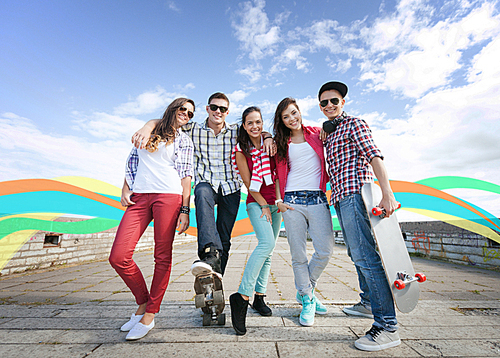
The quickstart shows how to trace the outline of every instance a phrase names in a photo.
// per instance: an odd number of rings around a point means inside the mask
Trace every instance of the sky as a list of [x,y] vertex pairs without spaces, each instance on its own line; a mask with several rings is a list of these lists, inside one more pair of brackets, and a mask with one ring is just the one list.
[[[253,105],[260,106],[268,131],[277,103],[289,96],[297,98],[305,125],[320,125],[325,119],[318,106],[317,93],[323,83],[333,80],[345,82],[349,88],[344,109],[348,114],[362,118],[370,125],[377,145],[382,150],[390,179],[412,181],[443,175],[464,176],[500,184],[500,7],[499,1],[356,0],[349,2],[300,0],[285,2],[257,0],[243,1],[220,0],[215,2],[186,0],[116,1],[2,0],[0,7],[0,181],[82,175],[122,187],[125,161],[131,148],[130,138],[147,120],[160,117],[170,102],[181,95],[193,99],[196,104],[194,121],[201,122],[207,117],[205,108],[209,95],[218,91],[226,93],[231,101],[227,123],[238,122],[244,109]],[[500,197],[478,191],[457,189],[447,191],[500,216]]]

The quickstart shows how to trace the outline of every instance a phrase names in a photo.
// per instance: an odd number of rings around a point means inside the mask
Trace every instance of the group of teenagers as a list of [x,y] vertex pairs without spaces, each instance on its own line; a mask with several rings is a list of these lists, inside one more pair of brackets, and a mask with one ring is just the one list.
[[[273,135],[263,130],[264,122],[258,106],[244,109],[240,124],[226,124],[225,119],[229,112],[229,100],[225,94],[218,92],[210,96],[206,108],[209,117],[202,123],[190,122],[195,110],[194,100],[178,97],[168,106],[161,119],[149,121],[131,137],[134,146],[127,160],[121,203],[127,207],[117,231],[108,261],[134,294],[138,309],[120,329],[128,332],[126,340],[135,340],[144,337],[154,326],[154,316],[158,311],[169,281],[172,262],[172,248],[176,229],[182,234],[189,226],[191,183],[193,176],[199,259],[190,267],[194,276],[211,271],[223,277],[227,265],[231,243],[231,234],[239,207],[242,182],[248,190],[246,208],[258,242],[247,262],[238,291],[229,296],[232,326],[238,335],[246,334],[246,313],[253,294],[252,308],[263,316],[272,316],[272,310],[264,300],[270,271],[272,255],[283,219],[291,254],[297,300],[302,306],[299,321],[302,326],[313,326],[315,314],[327,314],[327,309],[315,293],[317,283],[332,254],[334,242],[330,205],[334,206],[342,231],[348,254],[356,266],[360,289],[360,303],[342,309],[346,314],[374,318],[371,329],[354,343],[358,349],[371,352],[400,345],[394,302],[374,240],[365,206],[360,194],[362,185],[377,178],[384,195],[379,205],[390,216],[398,206],[391,189],[381,153],[374,142],[369,128],[364,120],[350,116],[343,110],[348,89],[344,83],[333,81],[322,85],[318,93],[319,107],[328,120],[330,130],[303,125],[299,106],[293,98],[285,98],[278,104],[274,116]],[[154,273],[150,291],[133,257],[135,246],[152,220],[154,220]],[[307,254],[307,239],[309,233],[315,251],[309,261]],[[325,194],[328,181],[331,185],[330,204]]]

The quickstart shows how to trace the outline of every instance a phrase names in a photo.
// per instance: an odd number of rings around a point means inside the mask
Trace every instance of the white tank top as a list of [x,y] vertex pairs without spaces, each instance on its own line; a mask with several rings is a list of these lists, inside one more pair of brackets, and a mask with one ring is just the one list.
[[311,190],[316,191],[320,190],[321,170],[321,160],[312,147],[306,142],[297,144],[291,142],[289,145],[288,153],[290,170],[287,179],[285,191],[294,191]]
[[138,193],[161,193],[182,194],[181,180],[177,171],[174,166],[176,158],[174,144],[165,145],[166,142],[161,142],[158,146],[158,150],[152,153],[144,149],[138,150],[139,162],[136,176],[133,188],[133,192]]

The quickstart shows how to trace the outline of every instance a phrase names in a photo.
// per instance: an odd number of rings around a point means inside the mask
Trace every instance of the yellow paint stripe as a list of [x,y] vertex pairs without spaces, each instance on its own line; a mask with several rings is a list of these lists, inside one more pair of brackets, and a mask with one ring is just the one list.
[[61,177],[53,178],[52,180],[61,182],[72,185],[94,192],[106,195],[116,196],[121,197],[121,189],[115,186],[105,182],[98,180],[84,177],[74,176],[63,176]]
[[[22,246],[32,237],[39,231],[37,230],[21,230],[10,234],[4,237],[0,241],[0,271],[4,268],[7,263]],[[63,214],[45,213],[38,213],[36,214],[22,214],[3,217],[0,220],[3,220],[16,217],[34,218],[36,219],[53,220]]]
[[412,212],[439,220],[447,223],[478,234],[488,238],[500,244],[500,236],[494,231],[488,227],[475,222],[458,217],[434,211],[422,209],[402,208],[404,210]]

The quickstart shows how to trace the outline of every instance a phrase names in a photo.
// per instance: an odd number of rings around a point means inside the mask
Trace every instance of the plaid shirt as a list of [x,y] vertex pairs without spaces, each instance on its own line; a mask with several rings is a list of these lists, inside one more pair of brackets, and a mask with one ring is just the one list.
[[374,177],[370,164],[371,160],[375,157],[383,158],[382,154],[375,144],[372,137],[371,131],[365,121],[359,118],[352,117],[343,112],[341,115],[343,119],[338,126],[335,132],[331,133],[327,138],[325,143],[326,153],[326,159],[329,166],[328,171],[332,189],[331,206],[337,203],[347,196],[356,193],[360,193],[363,183],[372,182]]
[[[174,167],[178,173],[181,179],[188,176],[193,177],[193,144],[190,138],[183,133],[179,131],[174,140],[174,147],[176,158],[174,163]],[[134,146],[128,157],[126,163],[125,178],[130,189],[133,190],[133,186],[136,177],[139,161],[138,149]]]
[[216,193],[221,186],[223,196],[228,195],[238,191],[241,187],[241,182],[232,167],[231,158],[232,149],[236,146],[238,126],[237,124],[228,125],[227,123],[219,134],[215,135],[212,129],[208,127],[208,118],[204,123],[200,124],[196,122],[190,122],[180,128],[190,136],[194,144],[195,187],[199,182],[206,182],[210,184]]

